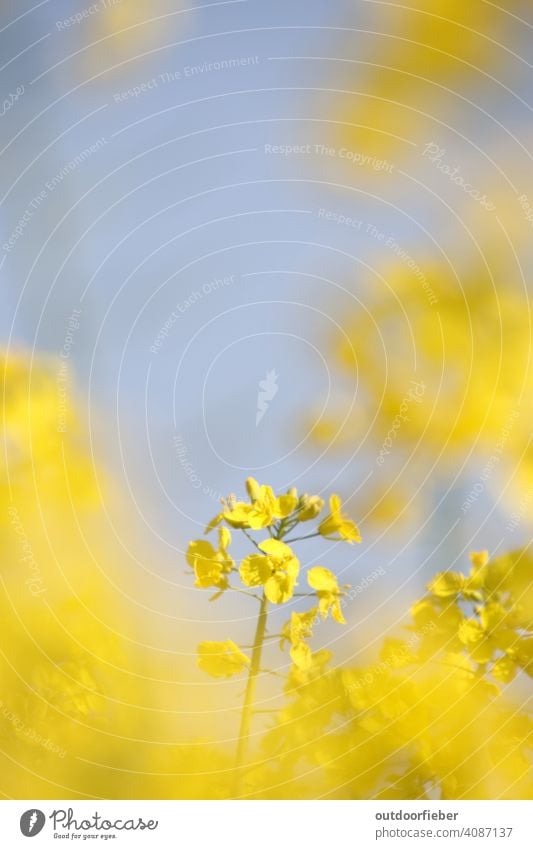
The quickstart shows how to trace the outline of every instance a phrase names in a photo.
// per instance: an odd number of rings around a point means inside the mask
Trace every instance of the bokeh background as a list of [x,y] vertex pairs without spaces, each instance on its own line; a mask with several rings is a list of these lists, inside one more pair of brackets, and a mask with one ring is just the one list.
[[[211,605],[188,574],[183,552],[219,508],[219,497],[241,492],[249,474],[281,491],[339,492],[361,529],[364,543],[353,548],[312,541],[300,556],[306,566],[326,561],[344,583],[366,586],[348,606],[346,629],[329,622],[320,627],[320,641],[341,665],[369,657],[401,623],[435,571],[464,567],[470,550],[487,549],[495,556],[529,543],[532,511],[530,284],[533,216],[531,153],[531,8],[528,2],[421,2],[232,0],[201,4],[99,0],[92,5],[48,0],[35,4],[4,1],[0,17],[2,53],[0,319],[3,371],[2,517],[5,699],[1,705],[3,794],[8,797],[180,797],[211,794],[197,775],[209,746],[212,772],[224,783],[238,722],[240,684],[207,680],[196,665],[196,645],[201,639],[249,641],[256,617],[253,602],[236,595]],[[264,710],[279,706],[279,685],[270,679],[260,682]],[[272,649],[271,666],[285,673],[289,659]],[[520,704],[530,697],[526,684],[516,683]],[[267,392],[267,408],[258,421],[258,403]],[[256,719],[258,740],[269,717]]]

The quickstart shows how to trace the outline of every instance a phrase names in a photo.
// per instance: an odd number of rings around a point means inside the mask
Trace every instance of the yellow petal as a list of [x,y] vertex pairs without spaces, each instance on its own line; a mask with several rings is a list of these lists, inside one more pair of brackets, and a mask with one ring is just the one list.
[[291,619],[287,624],[288,630],[288,637],[293,645],[301,642],[302,638],[312,636],[312,628],[318,614],[318,608],[314,607],[310,610],[302,613],[296,612],[292,612]]
[[291,494],[286,494],[278,497],[276,507],[276,513],[279,518],[284,518],[291,514],[295,509],[298,503],[298,497]]
[[330,511],[333,515],[341,511],[342,503],[340,497],[336,494],[332,494],[329,499]]
[[361,542],[361,536],[357,525],[351,520],[342,514],[341,507],[341,501],[338,495],[334,494],[330,496],[330,513],[320,524],[317,531],[323,536],[327,538],[342,539],[351,544],[357,542]]
[[198,649],[198,666],[205,672],[213,677],[230,677],[243,671],[250,663],[249,658],[241,652],[238,646],[231,640],[227,640],[223,642],[205,641],[199,644]]
[[186,555],[186,559],[189,565],[194,568],[197,558],[200,557],[208,560],[216,558],[216,552],[211,543],[205,540],[192,540],[189,544]]
[[210,533],[214,528],[220,524],[224,517],[224,511],[218,514],[210,521],[205,530],[206,534]]
[[264,591],[266,596],[272,603],[279,604],[285,603],[293,596],[294,588],[296,583],[294,577],[283,572],[277,572],[266,581]]
[[247,586],[252,587],[264,585],[268,579],[272,576],[272,566],[268,557],[257,554],[252,554],[244,559],[241,564],[239,572],[242,582]]
[[312,652],[310,647],[305,642],[300,642],[290,648],[290,655],[293,662],[299,669],[305,671],[311,668],[312,664]]
[[331,606],[331,615],[334,620],[340,624],[346,624],[346,621],[342,612],[341,603],[340,597],[336,596]]
[[219,529],[219,548],[225,551],[230,546],[232,538],[231,533],[229,529],[224,527]]
[[257,481],[252,477],[248,477],[245,482],[246,489],[250,499],[253,503],[255,501],[259,498],[260,492],[260,487]]
[[259,548],[274,559],[282,561],[283,560],[288,559],[294,556],[292,549],[286,544],[278,540],[272,539],[270,538],[260,543]]
[[427,587],[433,595],[439,598],[445,598],[454,596],[460,593],[464,587],[465,581],[464,575],[456,572],[445,572],[436,574]]
[[336,576],[329,570],[319,565],[308,570],[307,575],[307,579],[309,584],[313,589],[330,592],[338,592],[339,590]]
[[244,502],[236,502],[230,510],[226,510],[223,514],[223,517],[228,524],[235,528],[243,528],[251,527],[251,519],[254,514],[254,507]]
[[361,535],[358,526],[351,519],[343,518],[342,524],[339,530],[340,536],[346,541],[351,544],[355,542],[361,542]]
[[195,563],[194,569],[196,578],[195,586],[202,588],[217,587],[221,589],[226,589],[228,585],[227,579],[223,574],[223,568],[222,563],[215,560],[210,560],[198,558]]
[[317,595],[319,599],[319,612],[322,619],[324,620],[327,618],[329,610],[333,602],[334,598],[332,594],[325,592],[317,591]]

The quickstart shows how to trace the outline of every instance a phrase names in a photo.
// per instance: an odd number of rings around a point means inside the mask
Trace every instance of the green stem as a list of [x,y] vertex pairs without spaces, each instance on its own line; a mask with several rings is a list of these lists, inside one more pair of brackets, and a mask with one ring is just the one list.
[[247,538],[257,549],[261,551],[257,542],[251,536],[247,531],[247,530],[243,528],[241,529]]
[[236,592],[247,595],[249,597],[251,597],[259,601],[261,601],[261,597],[254,593],[249,592],[233,586],[232,585],[228,585],[227,589]]
[[257,679],[260,669],[261,656],[266,632],[268,609],[268,600],[263,593],[257,622],[247,683],[241,717],[236,759],[234,797],[239,797],[242,778],[242,773],[248,746]]
[[286,540],[286,543],[289,544],[300,541],[312,538],[319,536],[321,536],[321,534],[317,531],[304,536],[298,537],[293,538],[289,540]]
[[[267,635],[264,638],[265,642],[267,640],[281,639],[284,635],[280,633],[281,634]],[[241,645],[241,648],[248,650],[251,650],[255,647],[252,645]]]

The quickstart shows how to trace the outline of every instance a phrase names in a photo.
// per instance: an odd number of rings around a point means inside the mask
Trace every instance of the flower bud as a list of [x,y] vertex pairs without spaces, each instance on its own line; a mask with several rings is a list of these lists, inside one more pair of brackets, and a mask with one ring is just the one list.
[[298,515],[299,521],[308,521],[317,517],[321,511],[324,505],[324,501],[318,495],[312,496],[305,494],[301,497],[302,508]]
[[245,482],[246,489],[249,497],[252,502],[258,499],[260,492],[260,487],[257,481],[253,477],[248,477]]

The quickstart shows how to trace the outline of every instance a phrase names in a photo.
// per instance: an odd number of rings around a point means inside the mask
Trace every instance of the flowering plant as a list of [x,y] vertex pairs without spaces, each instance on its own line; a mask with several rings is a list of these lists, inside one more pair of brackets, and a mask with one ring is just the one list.
[[[242,592],[257,599],[260,605],[250,658],[233,640],[201,642],[198,648],[198,662],[201,669],[213,677],[229,677],[248,670],[248,677],[242,711],[237,754],[237,779],[245,758],[250,731],[257,677],[261,670],[261,657],[266,637],[269,605],[283,605],[295,596],[301,573],[300,562],[291,547],[293,543],[314,537],[343,541],[352,544],[361,540],[358,526],[343,512],[340,497],[334,494],[330,496],[328,513],[313,532],[290,538],[297,526],[317,519],[324,507],[324,502],[319,495],[298,494],[295,488],[277,496],[271,487],[248,478],[246,482],[248,501],[239,501],[233,496],[224,501],[222,511],[213,518],[206,528],[207,535],[218,526],[218,548],[205,539],[190,541],[186,556],[196,578],[195,585],[202,589],[213,588],[217,591],[211,599],[217,599],[227,590]],[[307,569],[307,584],[311,591],[297,594],[315,598],[316,605],[304,612],[292,612],[281,633],[281,647],[289,643],[291,661],[297,670],[308,671],[321,659],[321,652],[314,654],[307,641],[318,618],[325,619],[330,615],[337,623],[346,624],[341,607],[341,599],[349,585],[339,586],[336,576],[328,569],[319,564]],[[230,528],[240,530],[256,549],[236,565],[228,550],[232,540]],[[236,574],[240,577],[241,588],[230,584],[231,576]],[[251,535],[258,531],[266,531],[266,537],[259,541]]]

